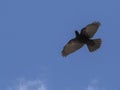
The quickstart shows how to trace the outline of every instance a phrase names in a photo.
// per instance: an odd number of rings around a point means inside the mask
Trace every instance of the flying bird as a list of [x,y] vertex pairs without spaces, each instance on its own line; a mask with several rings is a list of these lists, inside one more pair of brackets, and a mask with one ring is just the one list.
[[75,38],[71,39],[64,47],[62,51],[62,56],[66,56],[74,52],[82,47],[86,44],[88,48],[89,51],[92,52],[98,49],[99,48],[100,48],[102,40],[100,38],[96,39],[92,39],[92,38],[97,31],[100,25],[100,22],[94,22],[90,24],[89,24],[85,27],[82,29],[81,29],[80,33],[77,31],[75,31]]

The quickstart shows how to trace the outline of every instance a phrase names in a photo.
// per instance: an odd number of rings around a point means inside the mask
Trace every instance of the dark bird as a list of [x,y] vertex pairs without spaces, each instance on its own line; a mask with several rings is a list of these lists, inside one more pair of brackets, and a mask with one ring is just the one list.
[[83,29],[82,28],[80,33],[77,31],[75,31],[75,35],[76,37],[70,40],[64,47],[62,51],[62,56],[66,56],[74,52],[79,49],[86,44],[88,48],[89,51],[92,52],[96,50],[100,47],[102,40],[100,38],[96,39],[91,39],[97,31],[100,25],[100,22],[94,22],[90,24],[89,24],[85,27]]

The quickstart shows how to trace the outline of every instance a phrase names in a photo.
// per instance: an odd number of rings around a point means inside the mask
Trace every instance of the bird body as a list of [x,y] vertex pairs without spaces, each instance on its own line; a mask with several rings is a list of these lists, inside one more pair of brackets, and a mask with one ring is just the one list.
[[98,27],[99,29],[100,23],[98,22],[94,22],[90,24],[89,24],[80,31],[80,33],[77,31],[75,31],[75,38],[71,39],[64,47],[62,51],[62,55],[65,56],[66,56],[74,52],[79,49],[86,44],[90,52],[92,52],[99,48],[101,44],[101,39],[100,38],[98,39],[92,39],[92,38],[97,31]]

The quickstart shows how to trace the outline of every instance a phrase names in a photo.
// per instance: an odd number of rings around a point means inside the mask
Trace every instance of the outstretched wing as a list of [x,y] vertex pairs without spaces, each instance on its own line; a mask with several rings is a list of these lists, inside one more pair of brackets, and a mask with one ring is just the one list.
[[81,42],[76,39],[73,39],[69,41],[64,47],[62,51],[62,56],[66,56],[72,53],[81,48],[81,47],[85,44]]
[[100,22],[94,22],[90,24],[89,24],[81,30],[81,34],[83,34],[89,38],[92,38],[97,31],[100,25]]

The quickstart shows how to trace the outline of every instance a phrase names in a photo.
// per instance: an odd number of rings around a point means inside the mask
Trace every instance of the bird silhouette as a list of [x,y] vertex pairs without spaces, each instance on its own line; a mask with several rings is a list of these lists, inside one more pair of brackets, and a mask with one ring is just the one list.
[[85,27],[82,29],[81,29],[80,33],[77,31],[75,31],[75,38],[71,39],[64,47],[62,51],[62,56],[66,56],[74,52],[82,47],[86,44],[88,48],[89,51],[92,52],[98,49],[99,48],[100,48],[102,40],[100,38],[96,39],[92,39],[92,38],[97,31],[100,25],[100,22],[94,22],[90,24],[89,24]]

